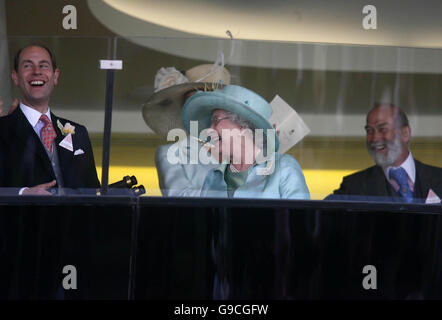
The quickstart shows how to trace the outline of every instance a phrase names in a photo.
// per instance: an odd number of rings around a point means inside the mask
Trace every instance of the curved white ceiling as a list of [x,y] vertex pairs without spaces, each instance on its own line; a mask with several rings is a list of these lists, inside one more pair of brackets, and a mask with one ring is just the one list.
[[[230,30],[234,38],[257,40],[295,41],[308,42],[400,46],[442,48],[442,1],[422,1],[400,0],[380,1],[354,0],[350,1],[300,0],[295,1],[285,0],[169,0],[89,0],[90,5],[95,2],[101,2],[127,15],[152,24],[190,34],[222,38],[226,37],[226,30]],[[378,30],[364,30],[362,26],[362,8],[368,4],[376,5]],[[132,35],[144,35],[147,29],[132,30]],[[121,25],[119,20],[113,20],[113,26]]]
[[[223,50],[226,56],[230,56],[229,64],[237,64],[271,67],[349,70],[442,72],[441,62],[441,50],[423,50],[414,48],[442,48],[442,20],[440,16],[442,9],[442,1],[436,1],[427,6],[424,1],[401,0],[381,1],[354,0],[350,1],[274,0],[141,0],[88,0],[89,7],[98,20],[114,32],[138,44],[157,50],[185,57],[210,61],[215,61],[218,50]],[[377,9],[377,30],[363,30],[362,25],[362,9],[367,3],[374,4]],[[239,42],[231,56],[231,42],[218,39],[228,39],[227,30],[237,39],[261,40],[249,42]],[[282,41],[277,45],[262,40]],[[173,42],[165,38],[179,38]]]

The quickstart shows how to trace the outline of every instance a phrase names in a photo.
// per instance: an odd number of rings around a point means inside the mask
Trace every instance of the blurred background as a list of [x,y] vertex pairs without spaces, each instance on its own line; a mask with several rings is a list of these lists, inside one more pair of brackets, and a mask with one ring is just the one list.
[[[143,122],[142,105],[153,92],[155,74],[162,67],[174,67],[183,72],[201,63],[214,63],[219,53],[223,53],[225,66],[231,72],[232,84],[238,84],[257,92],[270,102],[277,93],[294,108],[310,128],[310,134],[287,152],[297,159],[303,170],[313,199],[321,199],[338,187],[343,176],[374,164],[365,147],[365,116],[375,102],[389,102],[400,106],[409,116],[413,136],[411,147],[414,157],[428,164],[442,166],[442,22],[442,1],[370,1],[377,9],[376,29],[365,30],[362,25],[364,1],[264,1],[260,0],[226,1],[193,0],[143,1],[92,0],[74,1],[55,0],[31,1],[0,0],[0,94],[6,107],[18,93],[9,76],[15,51],[33,41],[44,42],[55,52],[61,75],[50,106],[57,115],[71,119],[86,126],[91,136],[98,173],[101,178],[106,72],[99,69],[99,59],[123,59],[123,70],[116,71],[110,158],[109,183],[115,182],[126,175],[134,175],[146,189],[146,196],[161,196],[154,161],[154,152],[158,145],[167,144]],[[65,5],[76,6],[77,30],[64,30],[62,22],[65,16],[62,12]]]

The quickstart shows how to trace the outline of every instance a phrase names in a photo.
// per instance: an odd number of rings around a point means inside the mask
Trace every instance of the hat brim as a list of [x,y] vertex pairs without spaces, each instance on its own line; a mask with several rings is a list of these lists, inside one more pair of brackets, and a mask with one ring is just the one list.
[[[252,123],[257,128],[264,130],[264,135],[268,134],[266,129],[274,129],[273,125],[265,118],[258,113],[251,107],[241,101],[237,100],[232,97],[225,94],[220,91],[216,91],[212,92],[199,92],[190,97],[185,103],[182,112],[182,124],[188,133],[190,133],[190,121],[198,121],[198,135],[203,130],[210,127],[211,125],[213,111],[217,109],[221,109],[233,112],[240,116],[242,118]],[[277,151],[279,147],[279,140],[277,135],[275,133],[275,150]]]
[[[185,130],[182,124],[181,117],[182,108],[189,94],[194,91],[194,92],[207,90],[211,90],[214,84],[203,82],[191,82],[172,86],[154,93],[150,96],[146,102],[142,104],[142,113],[145,123],[156,133],[165,139],[170,130],[177,128]],[[216,87],[223,88],[222,84]]]

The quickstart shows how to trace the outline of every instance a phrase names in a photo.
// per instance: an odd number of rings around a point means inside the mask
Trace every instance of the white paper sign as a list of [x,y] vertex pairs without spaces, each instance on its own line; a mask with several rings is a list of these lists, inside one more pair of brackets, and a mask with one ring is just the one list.
[[272,124],[276,124],[276,130],[279,131],[279,140],[280,144],[278,152],[282,154],[286,152],[304,138],[311,131],[294,109],[288,104],[277,94],[270,103],[273,111],[270,121]]
[[441,200],[435,193],[432,189],[430,189],[427,196],[425,203],[428,204],[442,203],[441,202]]
[[68,134],[60,143],[59,145],[64,148],[72,152],[74,152],[73,151],[72,135]]

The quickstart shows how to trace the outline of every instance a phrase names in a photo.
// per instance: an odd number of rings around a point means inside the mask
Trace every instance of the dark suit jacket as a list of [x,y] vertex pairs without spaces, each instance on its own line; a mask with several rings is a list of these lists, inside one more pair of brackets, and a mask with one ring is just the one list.
[[[9,188],[31,187],[52,181],[55,177],[50,160],[41,141],[19,107],[12,114],[0,119],[0,187]],[[59,118],[51,113],[52,124],[57,134],[56,143],[56,149],[63,178],[64,188],[78,189],[83,188],[99,188],[100,184],[98,179],[92,150],[87,130],[84,126],[65,119]],[[82,149],[85,153],[78,155],[58,145],[64,138],[56,123],[58,119],[64,125],[69,121],[75,128],[75,133],[72,137],[74,150]]]
[[[393,188],[386,178],[381,166],[374,166],[367,169],[360,171],[348,176],[344,177],[339,189],[335,190],[333,194],[325,198],[325,200],[375,201],[386,201],[393,202],[402,201],[401,197]],[[414,195],[416,202],[425,202],[430,188],[442,199],[442,168],[427,165],[415,160],[416,171],[416,175]]]

